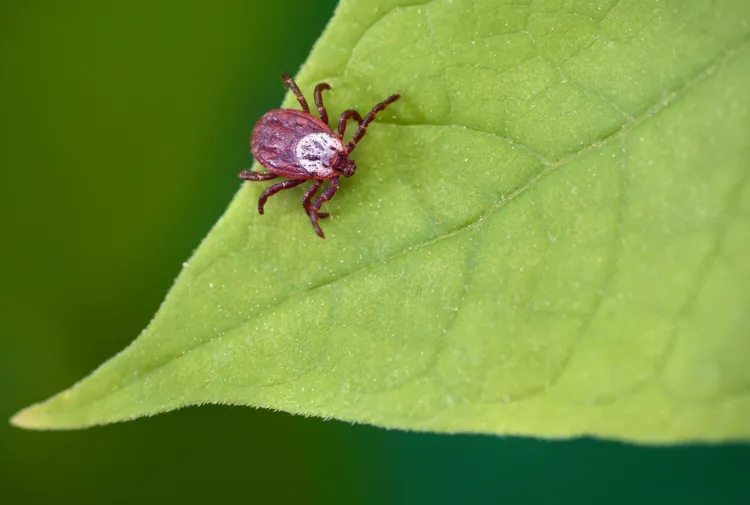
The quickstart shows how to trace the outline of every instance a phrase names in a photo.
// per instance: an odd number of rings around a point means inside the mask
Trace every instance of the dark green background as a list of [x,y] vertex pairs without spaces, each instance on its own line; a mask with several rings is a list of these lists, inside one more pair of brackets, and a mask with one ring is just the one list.
[[[124,347],[146,326],[178,271],[240,186],[235,174],[250,163],[248,139],[254,123],[264,111],[278,106],[284,93],[277,74],[297,71],[334,9],[335,1],[285,0],[123,4],[88,1],[0,2],[0,95],[3,101],[0,140],[0,310],[0,418],[9,418],[17,409],[64,389]],[[4,503],[139,503],[161,502],[386,504],[391,503],[750,503],[750,446],[647,448],[589,440],[557,442],[475,436],[444,436],[404,433],[246,408],[210,406],[185,410],[134,422],[75,432],[29,432],[4,424],[0,430],[0,500]]]

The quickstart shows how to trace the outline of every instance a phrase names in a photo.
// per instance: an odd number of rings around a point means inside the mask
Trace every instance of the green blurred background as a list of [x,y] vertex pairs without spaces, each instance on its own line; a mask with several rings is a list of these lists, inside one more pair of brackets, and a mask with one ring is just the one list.
[[[0,2],[0,90],[3,101],[0,158],[0,308],[0,419],[67,387],[127,345],[149,321],[182,265],[239,188],[236,172],[250,165],[249,134],[260,114],[279,105],[283,94],[279,72],[296,73],[335,8],[335,0],[309,0],[125,3],[82,1]],[[368,504],[405,503],[750,503],[750,445],[649,448],[589,440],[552,442],[524,439],[403,433],[248,408],[205,406],[122,424],[74,432],[29,432],[0,424],[0,500],[4,503],[152,503],[172,499],[184,503],[214,502]]]

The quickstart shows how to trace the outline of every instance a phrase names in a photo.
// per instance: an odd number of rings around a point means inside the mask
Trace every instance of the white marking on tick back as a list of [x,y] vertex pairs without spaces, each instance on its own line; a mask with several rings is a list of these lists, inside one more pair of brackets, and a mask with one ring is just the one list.
[[304,136],[298,143],[295,150],[297,159],[301,167],[305,169],[308,173],[321,177],[331,176],[334,172],[331,166],[333,157],[344,150],[340,140],[332,135],[324,133],[315,133]]

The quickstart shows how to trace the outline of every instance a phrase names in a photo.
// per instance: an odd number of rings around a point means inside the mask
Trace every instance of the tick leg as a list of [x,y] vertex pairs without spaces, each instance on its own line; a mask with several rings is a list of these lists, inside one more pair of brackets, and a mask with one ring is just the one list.
[[329,125],[328,115],[322,99],[322,91],[331,89],[330,85],[326,83],[320,83],[315,87],[314,94],[314,98],[321,120],[327,125]]
[[353,119],[361,125],[363,121],[359,113],[355,110],[350,109],[343,112],[339,118],[338,127],[338,134],[341,139],[343,139],[346,128],[346,124],[348,120]]
[[264,206],[268,198],[273,195],[281,191],[294,187],[303,183],[307,179],[300,179],[296,180],[287,180],[273,185],[265,190],[260,197],[258,201],[258,211],[260,215],[264,214]]
[[[309,215],[311,206],[311,203],[313,198],[323,182],[323,180],[316,180],[308,189],[305,193],[303,199],[303,206],[305,213]],[[328,217],[329,213],[319,213],[317,217],[322,218]]]
[[319,216],[318,212],[323,203],[331,199],[335,194],[339,187],[339,176],[330,179],[330,185],[315,202],[310,210],[309,214],[314,230],[321,238],[325,238],[325,235],[319,225]]
[[278,175],[270,173],[266,173],[258,172],[250,170],[243,170],[238,176],[240,179],[252,181],[263,181],[275,179]]
[[363,121],[360,125],[352,140],[347,145],[346,150],[347,154],[353,150],[365,134],[368,126],[375,118],[378,113],[386,109],[387,106],[400,98],[400,95],[396,94],[389,97],[385,100],[374,107],[371,112],[367,114]]
[[309,107],[307,102],[305,98],[297,86],[292,77],[286,74],[281,74],[281,76],[284,86],[290,89],[294,93],[304,112],[309,113]]

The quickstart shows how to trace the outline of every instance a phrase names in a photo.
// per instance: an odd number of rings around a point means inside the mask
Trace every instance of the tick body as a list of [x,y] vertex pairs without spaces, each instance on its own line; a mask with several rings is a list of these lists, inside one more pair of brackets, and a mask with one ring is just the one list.
[[[328,117],[322,98],[322,91],[330,89],[329,84],[321,83],[316,86],[314,96],[320,119],[311,115],[307,101],[289,75],[281,74],[284,85],[292,90],[303,110],[287,109],[276,109],[265,114],[254,127],[251,138],[251,152],[256,159],[269,173],[244,170],[238,175],[242,180],[265,181],[283,176],[286,180],[273,185],[263,192],[258,202],[258,213],[263,214],[266,200],[277,192],[297,186],[309,180],[314,181],[304,195],[302,202],[305,213],[309,216],[314,230],[321,238],[325,238],[318,219],[328,217],[328,213],[321,213],[320,209],[323,203],[331,199],[339,188],[340,175],[350,177],[356,172],[356,162],[348,157],[366,132],[368,126],[382,110],[401,97],[394,94],[377,105],[363,119],[356,110],[345,110],[339,118],[336,134],[328,124]],[[351,141],[345,144],[343,140],[347,123],[350,119],[358,122],[358,128]],[[315,199],[316,194],[327,179],[330,185]]]
[[333,167],[345,152],[345,147],[341,139],[335,135],[326,124],[308,113],[291,109],[279,109],[268,112],[260,119],[254,128],[251,139],[251,151],[256,160],[273,174],[292,179],[330,179],[337,174]]

